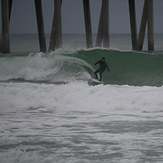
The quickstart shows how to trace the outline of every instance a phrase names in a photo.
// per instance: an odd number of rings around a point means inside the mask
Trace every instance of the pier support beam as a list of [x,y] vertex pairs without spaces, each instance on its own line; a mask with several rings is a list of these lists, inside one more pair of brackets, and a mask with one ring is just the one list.
[[62,45],[62,23],[61,12],[62,0],[54,0],[54,11],[53,20],[51,33],[50,40],[49,50],[54,50],[61,47]]
[[12,10],[13,0],[9,0],[9,20],[11,17]]
[[97,47],[101,47],[102,46],[103,34],[103,5],[102,5],[100,13],[99,22],[97,36],[96,41],[96,45]]
[[2,0],[0,0],[0,52],[2,52],[2,49],[3,45],[1,44],[3,44],[2,31],[2,22],[3,24],[2,19]]
[[136,17],[135,4],[135,0],[128,0],[129,6],[129,10],[130,22],[131,36],[132,44],[132,48],[133,50],[137,50],[137,32]]
[[1,5],[1,10],[0,8],[1,14],[1,26],[0,41],[0,52],[4,53],[8,53],[10,52],[9,39],[9,0],[2,0],[0,1]]
[[138,40],[138,50],[142,50],[143,49],[143,45],[145,36],[145,32],[147,26],[148,28],[147,27],[148,31],[148,49],[149,51],[154,50],[154,35],[153,20],[153,0],[145,0],[144,5],[143,13],[141,22],[139,35]]
[[84,15],[85,21],[85,28],[86,38],[86,42],[87,48],[89,48],[93,47],[92,34],[91,18],[90,7],[90,1],[88,0],[83,0]]
[[148,19],[148,0],[145,0],[144,4],[143,13],[141,21],[140,29],[138,39],[138,50],[142,50],[143,49],[143,45],[145,36],[145,32]]
[[38,35],[39,39],[40,51],[42,52],[46,52],[46,39],[44,29],[43,12],[42,14],[42,1],[40,0],[35,0],[35,5],[36,15],[37,21]]
[[154,24],[153,19],[153,0],[148,0],[148,49],[149,51],[153,51],[154,49],[154,27],[153,22]]
[[102,3],[102,5],[101,10],[99,23],[97,37],[96,42],[96,46],[102,46],[103,44],[103,47],[108,48],[110,43],[109,36],[109,0],[103,0]]
[[108,48],[110,43],[109,36],[109,0],[103,0],[104,2],[103,1],[104,5],[104,9],[103,7],[104,11],[103,16],[104,14],[103,21],[103,47]]

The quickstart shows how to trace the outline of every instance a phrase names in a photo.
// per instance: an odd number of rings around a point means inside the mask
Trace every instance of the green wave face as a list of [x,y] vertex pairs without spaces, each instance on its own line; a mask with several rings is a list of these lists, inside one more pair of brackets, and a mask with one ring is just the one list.
[[93,49],[95,50],[84,51],[84,50],[70,55],[84,60],[90,64],[96,69],[97,68],[94,64],[95,62],[103,57],[105,57],[108,64],[111,70],[110,72],[105,71],[105,72],[103,76],[103,82],[106,84],[118,84],[123,85],[127,84],[128,85],[134,85],[141,86],[145,85],[152,86],[162,86],[163,84],[163,55],[154,55],[142,53],[134,52],[124,52],[109,50],[111,51],[99,49]]

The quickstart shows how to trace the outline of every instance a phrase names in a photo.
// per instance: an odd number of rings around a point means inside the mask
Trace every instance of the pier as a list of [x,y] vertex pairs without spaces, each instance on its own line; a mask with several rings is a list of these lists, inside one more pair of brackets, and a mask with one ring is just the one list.
[[[143,49],[145,34],[147,34],[148,42],[148,50],[153,52],[154,48],[154,27],[153,4],[153,0],[144,0],[143,12],[142,14],[140,27],[137,26],[136,11],[135,6],[137,1],[133,0],[127,0],[123,2],[128,4],[128,10],[130,22],[129,24],[130,28],[131,39],[132,45],[132,50],[142,51]],[[62,5],[64,2],[64,0],[52,0],[54,5],[53,6],[54,9],[50,36],[50,40],[47,46],[46,39],[44,28],[45,24],[44,23],[43,15],[44,15],[43,11],[42,0],[33,0],[35,7],[36,19],[38,35],[39,47],[41,52],[45,52],[55,50],[63,46],[62,29]],[[109,48],[110,44],[110,33],[109,29],[110,21],[109,23],[110,16],[110,12],[109,7],[111,7],[111,3],[107,0],[100,0],[101,2],[98,24],[98,28],[96,38],[97,39],[93,40],[92,26],[91,15],[91,0],[77,0],[82,1],[83,5],[83,10],[85,29],[85,44],[87,48],[100,47]],[[0,0],[0,53],[10,53],[10,24],[12,12],[12,6],[15,0]]]

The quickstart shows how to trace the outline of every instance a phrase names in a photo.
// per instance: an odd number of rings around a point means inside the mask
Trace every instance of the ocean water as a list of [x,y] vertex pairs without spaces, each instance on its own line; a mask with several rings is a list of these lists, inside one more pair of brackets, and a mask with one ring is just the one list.
[[[45,54],[36,52],[38,48],[34,38],[25,36],[22,38],[13,38],[13,43],[12,48],[14,52],[8,55],[0,57],[0,163],[100,163],[163,163],[163,157],[163,71],[163,57],[161,51],[152,53],[129,51],[128,37],[121,37],[116,39],[123,40],[116,44],[121,46],[123,51],[119,50],[96,49],[84,50],[82,46],[83,38],[79,39],[73,36],[67,45],[62,49]],[[94,83],[94,72],[97,67],[93,64],[102,57],[105,57],[111,69],[109,73],[105,72],[102,83]],[[31,48],[33,52],[29,52]],[[75,47],[72,42],[75,42]]]
[[[37,34],[11,34],[10,40],[11,50],[14,54],[29,53],[32,51],[37,52],[39,51],[39,45],[38,38]],[[63,49],[70,50],[70,49],[74,50],[78,50],[82,48],[85,48],[86,45],[85,40],[85,35],[81,34],[64,34],[63,37]],[[129,34],[111,34],[110,37],[110,47],[113,49],[128,50],[132,50],[131,37]],[[156,51],[162,51],[163,49],[163,34],[155,34],[154,38],[155,40],[155,47]],[[147,37],[145,37],[144,48],[144,50],[147,50]],[[50,37],[48,33],[46,36],[47,46],[48,49],[49,39]],[[96,40],[96,35],[94,33],[93,37],[93,40]]]

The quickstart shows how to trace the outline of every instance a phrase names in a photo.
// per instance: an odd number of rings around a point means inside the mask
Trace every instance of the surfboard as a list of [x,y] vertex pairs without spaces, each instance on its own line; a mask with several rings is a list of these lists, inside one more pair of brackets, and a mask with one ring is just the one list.
[[102,84],[104,83],[96,79],[92,78],[93,79],[89,79],[88,82],[89,85],[97,85]]

